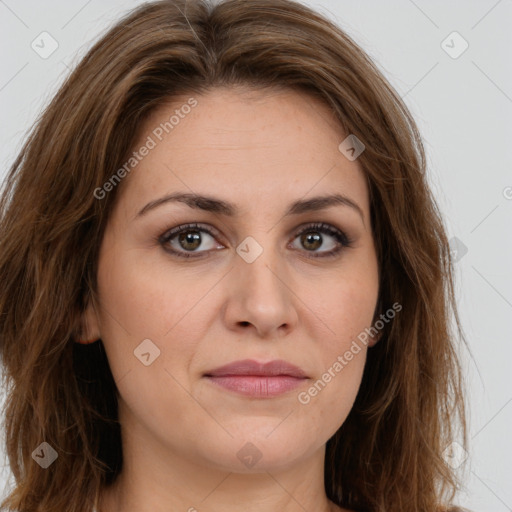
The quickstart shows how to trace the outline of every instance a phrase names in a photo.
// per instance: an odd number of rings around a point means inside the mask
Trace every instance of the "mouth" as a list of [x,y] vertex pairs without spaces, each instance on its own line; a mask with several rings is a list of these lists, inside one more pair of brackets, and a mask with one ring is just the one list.
[[302,369],[283,360],[274,360],[263,364],[253,360],[242,360],[233,362],[205,373],[204,377],[215,385],[232,392],[247,396],[258,398],[268,398],[281,395],[294,389],[303,384],[309,378]]

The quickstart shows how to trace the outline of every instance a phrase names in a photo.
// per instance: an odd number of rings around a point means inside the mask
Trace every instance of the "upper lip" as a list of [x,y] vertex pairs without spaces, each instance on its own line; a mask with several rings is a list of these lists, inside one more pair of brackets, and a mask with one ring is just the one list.
[[247,359],[232,362],[205,373],[205,376],[214,377],[234,375],[257,376],[277,376],[281,375],[299,378],[306,378],[307,376],[302,369],[284,360],[273,360],[265,363],[261,363],[254,360]]

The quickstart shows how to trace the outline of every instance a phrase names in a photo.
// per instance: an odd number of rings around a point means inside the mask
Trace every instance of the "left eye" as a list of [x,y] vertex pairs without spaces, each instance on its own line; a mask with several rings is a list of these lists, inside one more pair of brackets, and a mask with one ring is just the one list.
[[[326,257],[333,256],[340,252],[343,248],[351,246],[351,242],[348,238],[345,233],[334,227],[328,224],[321,223],[308,226],[295,236],[303,247],[306,248],[306,251],[312,253],[310,257]],[[324,244],[326,234],[331,241],[326,250],[320,251],[317,250]]]
[[[177,227],[167,232],[159,238],[160,245],[164,246],[165,250],[177,256],[186,258],[197,257],[202,253],[207,252],[216,248],[215,234],[207,227],[195,224],[191,224]],[[308,253],[312,253],[310,257],[326,257],[335,255],[345,247],[350,247],[351,242],[343,232],[328,224],[321,223],[307,226],[295,235],[294,242],[297,240]],[[319,251],[318,249],[325,245],[325,238],[327,234],[327,240],[331,240],[325,250]],[[225,247],[220,245],[217,248],[221,249]],[[203,250],[198,250],[202,247]],[[204,238],[206,234],[206,241]]]

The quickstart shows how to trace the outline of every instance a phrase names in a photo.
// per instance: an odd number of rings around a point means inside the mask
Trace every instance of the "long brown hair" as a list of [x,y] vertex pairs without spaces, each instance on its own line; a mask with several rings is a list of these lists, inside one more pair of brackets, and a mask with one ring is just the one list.
[[[83,310],[96,293],[96,274],[99,247],[119,186],[98,199],[95,193],[126,160],[143,120],[158,106],[179,94],[202,94],[215,87],[244,85],[256,88],[292,88],[322,100],[330,108],[347,134],[355,134],[367,148],[358,158],[368,179],[371,201],[371,217],[380,269],[380,313],[398,301],[404,308],[384,330],[380,342],[370,349],[359,393],[347,419],[326,445],[325,486],[329,500],[353,510],[405,512],[443,510],[450,504],[459,485],[456,473],[443,457],[443,451],[455,440],[466,449],[467,439],[461,368],[455,342],[463,337],[454,297],[452,263],[442,218],[427,183],[425,156],[420,134],[406,106],[366,54],[339,27],[307,7],[290,0],[227,0],[213,5],[204,0],[169,0],[145,4],[127,15],[97,42],[67,79],[36,124],[8,174],[0,202],[0,346],[8,395],[5,417],[6,447],[16,484],[2,506],[21,512],[89,512],[102,487],[112,483],[123,467],[117,408],[117,391],[101,341],[87,346],[74,343],[81,331]],[[31,456],[43,440],[57,451],[58,461],[45,471]]]

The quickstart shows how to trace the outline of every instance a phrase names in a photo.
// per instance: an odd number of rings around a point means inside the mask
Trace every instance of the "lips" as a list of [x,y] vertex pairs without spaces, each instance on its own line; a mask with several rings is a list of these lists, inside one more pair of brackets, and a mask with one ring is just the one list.
[[265,363],[259,363],[253,360],[240,360],[228,364],[207,372],[204,376],[210,376],[217,377],[234,375],[237,376],[243,375],[248,376],[287,376],[299,378],[306,378],[307,376],[300,368],[283,360],[275,360]]
[[274,360],[263,364],[253,360],[239,360],[204,373],[204,377],[214,384],[230,391],[247,396],[266,398],[280,395],[294,389],[309,378],[302,369],[283,360]]

